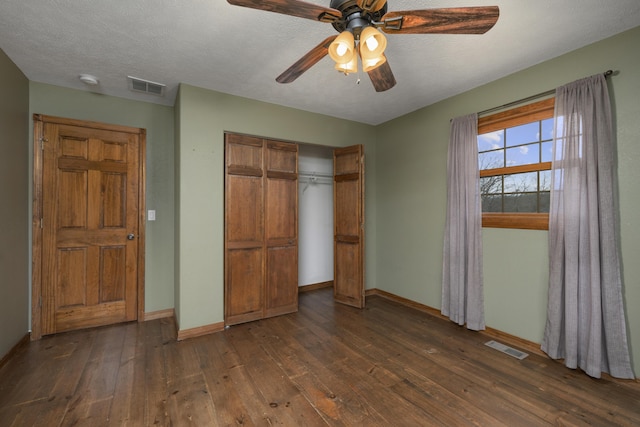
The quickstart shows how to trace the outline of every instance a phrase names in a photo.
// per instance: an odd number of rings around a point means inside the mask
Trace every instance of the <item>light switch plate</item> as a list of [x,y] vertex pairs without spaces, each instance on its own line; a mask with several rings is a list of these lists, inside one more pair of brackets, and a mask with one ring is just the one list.
[[155,221],[156,219],[156,211],[154,210],[148,210],[148,220],[151,221]]

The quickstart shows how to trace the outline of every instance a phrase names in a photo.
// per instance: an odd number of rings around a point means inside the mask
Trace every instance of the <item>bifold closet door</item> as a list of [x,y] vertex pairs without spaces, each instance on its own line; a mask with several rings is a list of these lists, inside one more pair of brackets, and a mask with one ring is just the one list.
[[244,135],[225,134],[225,324],[232,325],[290,312],[297,311],[297,145],[267,140]]
[[298,226],[297,222],[298,212],[297,168],[298,144],[267,141],[266,146],[265,228],[265,239],[267,272],[266,276],[265,317],[273,316],[297,311],[298,307]]
[[363,309],[365,305],[364,268],[364,149],[362,145],[334,149],[334,298],[337,302]]
[[264,272],[265,268],[264,249],[264,220],[263,139],[231,134],[227,134],[225,148],[226,173],[225,178],[225,324],[235,324],[263,318],[264,298]]

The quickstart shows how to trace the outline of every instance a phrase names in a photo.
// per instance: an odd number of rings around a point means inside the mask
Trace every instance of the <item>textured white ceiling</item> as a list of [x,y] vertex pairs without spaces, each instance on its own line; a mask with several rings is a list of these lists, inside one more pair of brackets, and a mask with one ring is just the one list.
[[[500,6],[500,17],[495,27],[484,35],[388,35],[387,56],[398,84],[389,91],[376,94],[367,75],[363,74],[358,85],[356,75],[345,76],[334,70],[332,61],[326,57],[291,84],[277,84],[275,78],[323,39],[336,33],[330,24],[230,5],[224,0],[1,0],[0,5],[0,47],[30,80],[138,100],[173,105],[179,82],[231,94],[370,124],[378,124],[599,40],[640,25],[640,0],[388,0],[388,11],[451,7],[494,5]],[[126,79],[128,75],[166,84],[168,90],[163,98],[129,91]],[[97,87],[89,88],[79,81],[78,74],[94,74],[101,81]],[[327,7],[330,0],[307,0]]]

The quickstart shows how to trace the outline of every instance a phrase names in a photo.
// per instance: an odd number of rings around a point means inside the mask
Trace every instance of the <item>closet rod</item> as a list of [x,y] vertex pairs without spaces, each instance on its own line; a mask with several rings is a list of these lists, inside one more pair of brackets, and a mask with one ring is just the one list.
[[[485,115],[500,110],[512,107],[529,102],[534,100],[555,94],[556,89],[553,89],[534,95],[515,101],[499,106],[478,112],[478,116]],[[613,74],[613,70],[608,70],[603,73],[605,78]]]
[[333,174],[329,173],[323,173],[304,171],[299,171],[298,175],[301,176],[306,177],[333,178]]

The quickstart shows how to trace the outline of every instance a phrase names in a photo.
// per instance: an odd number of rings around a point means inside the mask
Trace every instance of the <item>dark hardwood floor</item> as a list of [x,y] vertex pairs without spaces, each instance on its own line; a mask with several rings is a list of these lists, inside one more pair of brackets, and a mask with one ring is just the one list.
[[108,426],[190,426],[434,426],[530,426],[553,425],[582,426],[640,425],[640,385],[637,381],[597,380],[534,353],[521,361],[483,345],[490,337],[461,328],[452,323],[375,295],[367,299],[367,309],[361,310],[334,304],[330,288],[300,294],[300,312],[232,327],[219,333],[176,343],[174,321],[166,319],[112,326],[50,336],[22,347],[0,370],[0,425],[5,426]]

